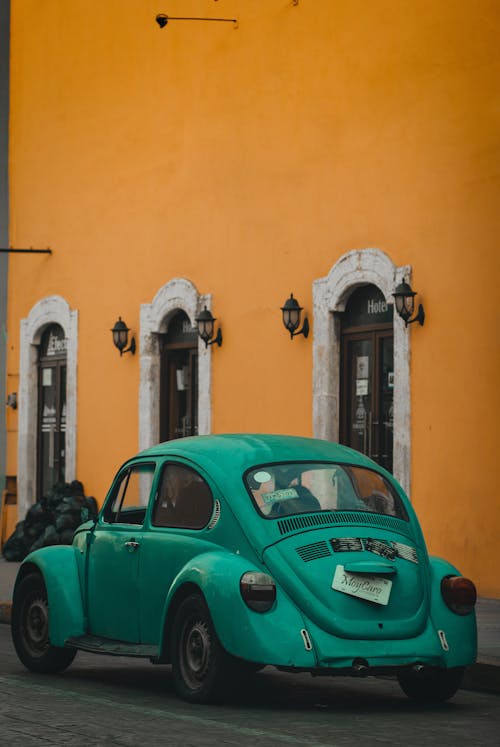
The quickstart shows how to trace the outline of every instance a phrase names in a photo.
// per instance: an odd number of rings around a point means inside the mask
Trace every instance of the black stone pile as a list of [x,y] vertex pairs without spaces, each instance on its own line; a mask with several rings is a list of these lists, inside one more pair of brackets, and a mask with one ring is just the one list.
[[50,493],[30,507],[24,520],[18,523],[13,533],[4,544],[2,551],[5,560],[16,562],[22,561],[29,553],[42,547],[61,544],[68,545],[72,543],[74,531],[79,525],[88,520],[96,518],[98,509],[95,497],[85,496],[82,483],[76,480],[70,483],[63,483],[56,485]]

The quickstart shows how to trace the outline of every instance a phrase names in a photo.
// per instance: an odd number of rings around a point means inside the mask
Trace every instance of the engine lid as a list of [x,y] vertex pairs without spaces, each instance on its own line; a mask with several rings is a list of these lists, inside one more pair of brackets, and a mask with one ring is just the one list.
[[391,532],[371,527],[356,526],[314,530],[306,533],[285,538],[267,549],[264,554],[264,561],[277,581],[291,597],[304,614],[325,630],[337,636],[348,638],[381,639],[413,637],[423,630],[428,612],[428,592],[427,557],[408,537],[398,536]]

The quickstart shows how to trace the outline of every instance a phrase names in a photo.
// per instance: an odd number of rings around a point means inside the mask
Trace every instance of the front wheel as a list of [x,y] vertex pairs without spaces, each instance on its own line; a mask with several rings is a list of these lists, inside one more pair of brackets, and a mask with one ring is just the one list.
[[20,583],[15,592],[12,609],[11,630],[13,642],[19,659],[29,670],[39,673],[54,673],[66,669],[72,662],[76,654],[75,650],[52,646],[49,640],[49,609],[47,593],[43,579],[39,573],[33,573],[26,576]]
[[454,696],[461,685],[464,672],[464,667],[458,667],[449,669],[435,668],[429,668],[419,672],[404,669],[400,670],[397,676],[400,685],[404,693],[411,699],[421,702],[443,702]]
[[175,689],[182,698],[191,702],[205,703],[217,700],[230,686],[234,676],[231,658],[224,650],[218,639],[206,602],[201,595],[196,594],[188,597],[182,601],[176,613],[172,630],[171,647],[172,675]]

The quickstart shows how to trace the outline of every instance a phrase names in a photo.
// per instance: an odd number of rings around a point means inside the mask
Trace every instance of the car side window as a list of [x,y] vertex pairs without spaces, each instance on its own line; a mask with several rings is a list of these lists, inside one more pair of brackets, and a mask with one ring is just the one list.
[[104,521],[110,523],[121,523],[141,525],[143,524],[151,490],[155,468],[155,463],[133,465],[126,469],[122,474],[118,483],[115,487],[114,494],[108,502],[104,514]]
[[180,464],[168,463],[164,468],[161,477],[153,514],[152,522],[154,526],[180,528],[201,529],[209,522],[213,509],[213,498],[210,488],[207,483],[195,470]]

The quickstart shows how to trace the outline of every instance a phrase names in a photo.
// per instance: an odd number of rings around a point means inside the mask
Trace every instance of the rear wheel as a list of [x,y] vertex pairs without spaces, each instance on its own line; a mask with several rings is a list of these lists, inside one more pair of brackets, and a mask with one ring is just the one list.
[[412,670],[401,670],[398,674],[398,680],[402,689],[407,696],[412,699],[421,702],[443,702],[454,696],[461,685],[463,677],[464,671],[463,667],[449,669],[435,668],[429,668],[425,669],[421,672],[416,672]]
[[40,574],[33,573],[26,576],[20,583],[13,600],[11,629],[13,642],[19,659],[29,670],[40,673],[52,673],[64,670],[70,665],[76,654],[75,650],[52,646],[49,640],[49,609],[47,593],[44,582]]
[[174,687],[181,697],[191,702],[212,702],[219,699],[231,685],[234,673],[231,658],[224,650],[218,639],[206,602],[201,595],[196,594],[188,597],[181,602],[174,620],[171,639],[171,656]]

